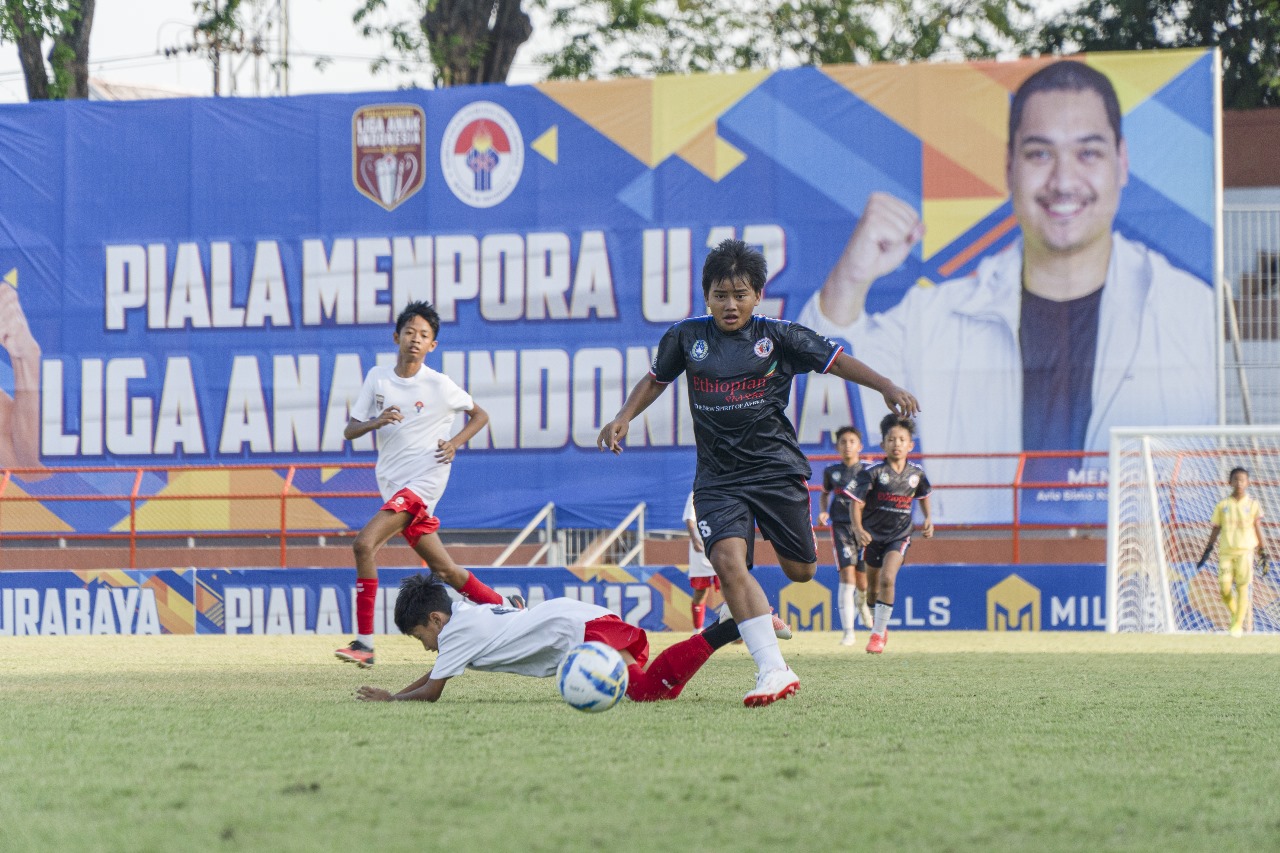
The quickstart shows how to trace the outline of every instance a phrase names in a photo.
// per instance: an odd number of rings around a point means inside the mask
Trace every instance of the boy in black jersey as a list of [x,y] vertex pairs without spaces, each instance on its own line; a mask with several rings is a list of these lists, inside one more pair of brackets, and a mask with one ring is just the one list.
[[922,534],[926,539],[933,536],[929,498],[931,486],[922,469],[906,460],[914,445],[915,423],[908,417],[890,414],[880,424],[885,461],[860,471],[854,485],[846,490],[852,499],[852,519],[855,537],[867,566],[869,595],[875,600],[872,634],[866,648],[867,653],[878,654],[883,652],[894,601],[896,575],[905,558],[912,529],[912,503],[918,499],[923,513]]
[[872,616],[866,600],[867,585],[866,564],[859,557],[860,549],[853,535],[851,501],[844,488],[854,485],[857,473],[864,467],[859,458],[863,445],[860,432],[854,426],[845,426],[836,431],[836,445],[842,461],[824,468],[822,490],[820,494],[818,520],[820,525],[830,524],[835,557],[839,573],[838,610],[843,630],[841,645],[850,646],[855,645],[854,617],[861,614],[866,628],[872,626]]
[[785,412],[794,375],[812,371],[827,372],[880,391],[890,409],[907,418],[920,408],[911,394],[843,352],[840,346],[798,324],[755,316],[767,275],[763,256],[739,240],[725,240],[707,256],[701,280],[709,314],[675,323],[662,337],[650,374],[634,386],[616,417],[601,429],[597,446],[619,454],[631,421],[652,404],[679,374],[686,371],[697,447],[697,470],[694,485],[697,525],[741,635],[758,668],[756,687],[743,698],[748,707],[764,706],[795,693],[800,682],[781,656],[765,592],[751,574],[755,526],[773,545],[784,573],[795,582],[812,580],[817,558],[807,483],[812,472]]

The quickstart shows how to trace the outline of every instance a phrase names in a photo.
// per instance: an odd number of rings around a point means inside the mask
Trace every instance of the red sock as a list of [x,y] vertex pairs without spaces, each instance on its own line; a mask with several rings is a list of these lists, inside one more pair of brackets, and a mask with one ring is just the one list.
[[704,627],[705,617],[705,605],[695,604],[691,606],[693,626],[695,630],[700,630]]
[[371,635],[374,631],[374,615],[376,595],[378,584],[378,578],[357,578],[356,585],[356,611],[357,633],[363,635]]
[[713,649],[701,635],[695,635],[668,648],[652,661],[647,671],[636,665],[629,666],[629,680],[627,696],[637,702],[673,699],[679,696],[685,684],[711,656]]
[[478,579],[473,573],[469,573],[468,579],[458,591],[465,597],[476,604],[503,604],[503,598],[492,589]]

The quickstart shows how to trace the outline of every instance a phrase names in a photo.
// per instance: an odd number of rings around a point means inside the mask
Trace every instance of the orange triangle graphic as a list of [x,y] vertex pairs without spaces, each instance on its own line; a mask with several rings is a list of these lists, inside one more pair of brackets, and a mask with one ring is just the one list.
[[927,199],[960,198],[970,198],[988,196],[1002,196],[1004,191],[1002,187],[993,187],[939,151],[933,145],[922,141],[923,153],[923,196]]

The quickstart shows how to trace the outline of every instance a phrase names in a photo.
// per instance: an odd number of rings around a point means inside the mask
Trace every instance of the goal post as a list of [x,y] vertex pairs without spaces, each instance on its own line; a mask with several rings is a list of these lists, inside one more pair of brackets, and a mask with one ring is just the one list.
[[[1215,427],[1117,428],[1111,429],[1108,498],[1107,577],[1107,629],[1111,632],[1225,632],[1231,618],[1219,592],[1216,550],[1202,569],[1196,566],[1210,535],[1212,510],[1229,492],[1228,473],[1239,466],[1250,471],[1249,494],[1262,504],[1264,537],[1274,553],[1280,550],[1280,536],[1273,533],[1280,510],[1280,427]],[[1246,628],[1256,633],[1280,633],[1280,568],[1265,576],[1255,563]]]

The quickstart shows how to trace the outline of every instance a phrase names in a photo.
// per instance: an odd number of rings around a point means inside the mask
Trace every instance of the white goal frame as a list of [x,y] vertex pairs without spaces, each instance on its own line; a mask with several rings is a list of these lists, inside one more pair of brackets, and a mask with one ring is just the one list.
[[[1182,633],[1203,633],[1208,630],[1179,627],[1172,588],[1178,571],[1169,565],[1167,526],[1164,521],[1151,440],[1172,437],[1233,439],[1256,445],[1253,449],[1237,448],[1232,452],[1233,464],[1221,464],[1220,497],[1227,495],[1226,472],[1237,463],[1254,470],[1248,455],[1265,453],[1280,460],[1280,426],[1204,426],[1200,427],[1177,427],[1111,428],[1110,439],[1106,581],[1107,607],[1107,631],[1113,634],[1121,630],[1120,586],[1122,561],[1143,560],[1143,566],[1136,572],[1124,574],[1140,590],[1136,607],[1132,603],[1134,596],[1128,595],[1129,609],[1141,611],[1126,623],[1137,621],[1138,627],[1123,626],[1124,630]],[[1134,452],[1141,455],[1143,489],[1134,489],[1135,482],[1122,483],[1126,455],[1131,463]],[[1139,515],[1149,515],[1150,526],[1146,535],[1121,529],[1122,520]],[[1280,514],[1276,501],[1262,498],[1263,508],[1272,520]],[[1136,558],[1130,551],[1143,546],[1147,556]],[[1255,592],[1261,579],[1256,566],[1252,588]],[[1207,542],[1209,530],[1206,520],[1203,541]],[[1269,577],[1264,580],[1270,588],[1276,581]],[[1280,542],[1269,541],[1271,548],[1280,548]],[[1250,493],[1257,497],[1256,489],[1251,487]]]

